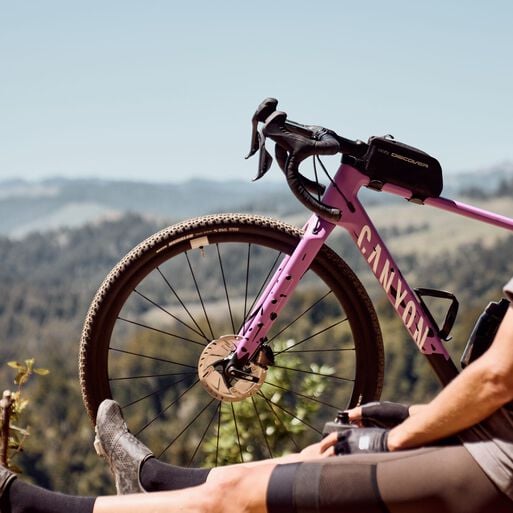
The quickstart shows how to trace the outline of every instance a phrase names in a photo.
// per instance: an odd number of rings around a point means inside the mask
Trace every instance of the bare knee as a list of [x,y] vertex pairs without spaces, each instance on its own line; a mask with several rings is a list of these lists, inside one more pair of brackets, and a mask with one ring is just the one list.
[[[235,510],[236,504],[238,505],[241,499],[241,495],[238,490],[242,479],[240,471],[230,470],[226,469],[226,472],[216,472],[216,475],[209,479],[205,484],[198,488],[197,493],[202,494],[206,502],[205,513],[228,513]],[[239,506],[238,508],[240,513],[244,513],[244,510]]]
[[209,513],[266,513],[266,496],[269,477],[275,465],[264,465],[256,467],[246,467],[242,464],[233,467],[216,469],[205,485],[205,493],[209,494]]

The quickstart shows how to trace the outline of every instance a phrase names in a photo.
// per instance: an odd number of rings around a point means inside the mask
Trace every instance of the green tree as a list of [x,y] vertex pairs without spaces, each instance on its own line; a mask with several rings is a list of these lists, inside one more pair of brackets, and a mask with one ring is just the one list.
[[[236,403],[225,403],[221,406],[218,429],[205,443],[206,465],[216,465],[259,460],[269,457],[275,457],[283,454],[282,443],[287,439],[293,439],[298,449],[313,441],[310,437],[311,431],[308,425],[313,423],[320,404],[307,398],[316,398],[322,395],[329,383],[318,375],[312,374],[303,379],[292,382],[291,375],[279,368],[269,367],[266,380],[258,394]],[[309,368],[317,374],[331,375],[335,370],[327,365],[320,366],[312,363]],[[278,351],[286,346],[282,343],[275,346]],[[289,365],[293,366],[300,362],[289,361]],[[293,345],[295,341],[289,340],[286,345]],[[289,391],[295,389],[294,395]],[[233,421],[236,415],[237,422]]]

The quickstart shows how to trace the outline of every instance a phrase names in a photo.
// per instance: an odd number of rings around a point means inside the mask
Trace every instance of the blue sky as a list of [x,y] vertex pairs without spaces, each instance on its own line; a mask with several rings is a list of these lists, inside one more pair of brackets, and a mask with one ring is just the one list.
[[19,177],[35,179],[53,176],[169,181],[198,177],[250,179],[256,172],[256,161],[243,161],[250,139],[250,116],[262,98],[274,95],[293,120],[327,126],[348,137],[365,139],[371,135],[393,134],[399,140],[419,147],[439,158],[446,172],[475,169],[513,160],[513,29],[513,2],[505,0],[484,2],[340,1],[176,1],[90,0],[86,2],[24,0],[20,2],[0,1],[0,179]]

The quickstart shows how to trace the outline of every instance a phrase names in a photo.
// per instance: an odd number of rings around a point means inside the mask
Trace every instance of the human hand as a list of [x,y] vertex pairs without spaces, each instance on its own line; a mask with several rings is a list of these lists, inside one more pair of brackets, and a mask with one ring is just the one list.
[[385,401],[380,402],[371,402],[347,411],[350,422],[362,427],[372,427],[391,428],[403,422],[409,415],[409,406],[404,404]]
[[336,455],[343,455],[365,453],[376,453],[389,451],[387,442],[389,430],[378,428],[357,428],[346,430],[338,434],[337,440],[333,448]]
[[333,456],[335,455],[335,445],[338,441],[337,432],[333,432],[324,438],[319,442],[308,446],[301,451],[302,459],[315,459]]

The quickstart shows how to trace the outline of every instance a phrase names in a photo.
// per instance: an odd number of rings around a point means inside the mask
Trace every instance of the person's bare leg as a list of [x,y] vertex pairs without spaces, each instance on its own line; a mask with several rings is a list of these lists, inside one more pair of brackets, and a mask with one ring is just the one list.
[[270,464],[248,468],[242,465],[226,468],[207,483],[198,486],[172,491],[132,494],[96,498],[72,496],[54,492],[21,481],[12,472],[0,467],[0,510],[4,513],[156,513],[192,512],[205,513],[266,513],[267,489],[271,474],[276,465]]
[[268,482],[275,464],[262,464],[248,468],[243,465],[227,467],[210,479],[205,484],[187,489],[168,492],[156,492],[144,494],[136,494],[120,496],[98,497],[94,505],[93,513],[172,513],[176,512],[185,513],[267,513],[266,503]]
[[230,465],[219,467],[215,467],[211,469],[206,479],[207,482],[213,482],[224,479],[227,476],[231,475],[231,472],[239,472],[262,467],[263,466],[269,466],[273,467],[279,464],[283,464],[300,462],[329,457],[334,455],[334,445],[337,440],[337,433],[332,433],[320,441],[306,447],[302,451],[271,459]]

